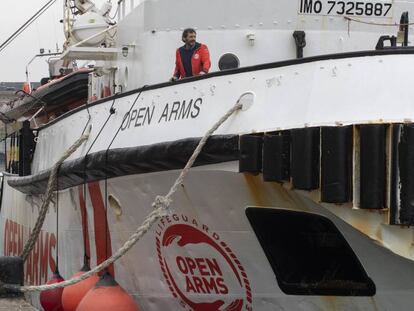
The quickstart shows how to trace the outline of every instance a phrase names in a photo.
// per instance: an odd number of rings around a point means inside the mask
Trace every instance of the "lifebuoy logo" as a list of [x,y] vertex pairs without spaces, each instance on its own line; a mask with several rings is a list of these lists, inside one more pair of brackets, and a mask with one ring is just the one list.
[[174,215],[161,218],[156,231],[156,246],[161,270],[172,295],[179,300],[182,307],[192,311],[231,311],[252,310],[252,297],[250,284],[245,270],[241,263],[226,242],[222,241],[218,233],[210,231],[209,227],[196,221],[184,215]]

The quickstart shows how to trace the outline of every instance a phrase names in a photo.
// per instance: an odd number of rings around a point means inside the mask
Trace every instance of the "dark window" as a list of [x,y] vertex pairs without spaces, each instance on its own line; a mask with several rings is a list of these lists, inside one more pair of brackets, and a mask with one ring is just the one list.
[[240,64],[239,60],[236,55],[235,55],[231,53],[227,53],[227,54],[222,55],[219,61],[219,69],[222,70],[234,69],[239,68]]
[[273,269],[280,287],[285,294],[293,295],[373,296],[376,291],[373,281],[369,278],[357,257],[347,242],[331,220],[319,215],[295,211],[265,208],[247,208],[246,214]]

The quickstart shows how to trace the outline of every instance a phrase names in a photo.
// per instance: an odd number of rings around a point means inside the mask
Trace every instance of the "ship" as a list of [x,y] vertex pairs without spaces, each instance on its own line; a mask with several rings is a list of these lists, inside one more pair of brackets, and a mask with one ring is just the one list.
[[[141,311],[187,310],[192,311],[355,310],[412,310],[414,299],[414,114],[411,72],[414,68],[413,27],[409,19],[414,13],[414,1],[386,0],[335,1],[323,0],[190,0],[119,0],[112,10],[110,0],[100,8],[88,0],[65,0],[63,24],[66,40],[63,53],[49,60],[50,76],[35,89],[28,88],[19,98],[1,107],[2,141],[6,163],[1,185],[0,250],[3,256],[21,256],[48,193],[48,183],[53,180],[51,201],[42,229],[24,263],[24,282],[28,287],[47,283],[57,270],[67,280],[86,263],[93,268],[113,256],[161,203],[166,212],[155,220],[133,247],[105,269],[101,278],[114,277]],[[183,30],[194,27],[198,41],[208,46],[212,64],[209,73],[171,81]],[[163,200],[190,159],[196,160],[167,201]],[[40,307],[41,294],[32,292],[25,297],[35,306]],[[61,157],[83,137],[82,143],[54,170]],[[193,154],[203,137],[208,138],[200,153]],[[214,134],[209,130],[219,124]]]

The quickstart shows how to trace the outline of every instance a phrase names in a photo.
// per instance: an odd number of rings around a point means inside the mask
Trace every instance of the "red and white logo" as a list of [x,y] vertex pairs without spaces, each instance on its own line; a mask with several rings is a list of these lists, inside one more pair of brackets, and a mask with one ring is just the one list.
[[200,55],[199,57],[199,54],[194,54],[194,59],[199,59]]
[[200,224],[195,220],[183,215],[171,215],[160,220],[156,233],[156,244],[161,270],[173,296],[180,300],[181,306],[190,311],[231,311],[252,310],[252,297],[250,284],[245,269],[229,246],[223,241],[217,233],[211,232],[207,226]]

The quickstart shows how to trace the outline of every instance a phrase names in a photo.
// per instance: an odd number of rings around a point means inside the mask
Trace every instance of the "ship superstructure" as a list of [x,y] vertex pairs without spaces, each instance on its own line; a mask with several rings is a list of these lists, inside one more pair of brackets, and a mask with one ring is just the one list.
[[[44,284],[58,263],[61,274],[68,277],[78,270],[85,256],[95,265],[111,256],[153,209],[151,204],[158,195],[166,193],[206,132],[237,102],[243,105],[209,139],[188,176],[174,196],[170,213],[159,221],[137,245],[108,270],[133,297],[141,310],[378,310],[411,310],[414,287],[414,232],[411,227],[414,222],[414,130],[411,82],[414,54],[409,18],[413,11],[414,1],[261,1],[241,0],[183,1],[120,1],[114,18],[109,2],[98,8],[90,1],[67,1],[64,20],[67,43],[59,61],[51,62],[51,72],[63,72],[3,112],[1,118],[10,137],[5,140],[8,172],[4,173],[2,192],[1,227],[4,231],[4,240],[0,242],[4,255],[19,255],[37,216],[52,168],[65,151],[90,129],[89,139],[61,165],[56,183],[57,191],[38,241],[26,264],[26,283]],[[171,82],[176,47],[180,47],[181,31],[194,26],[199,40],[209,46],[213,65],[209,74]],[[31,295],[32,303],[37,304],[37,295]]]

